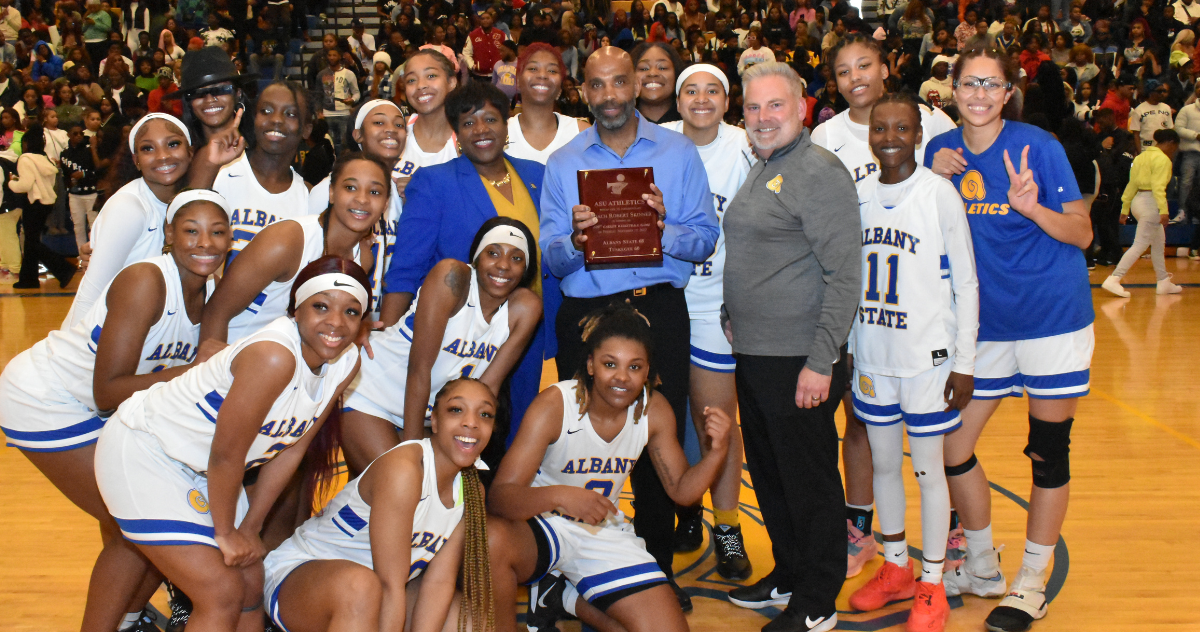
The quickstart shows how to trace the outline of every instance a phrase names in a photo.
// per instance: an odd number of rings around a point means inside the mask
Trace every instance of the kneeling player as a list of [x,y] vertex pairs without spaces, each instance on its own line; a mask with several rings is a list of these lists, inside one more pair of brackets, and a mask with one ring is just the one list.
[[[462,565],[464,598],[468,606],[460,611],[460,623],[476,622],[472,629],[484,630],[490,611],[483,489],[477,477],[478,456],[492,435],[497,400],[485,384],[472,378],[460,378],[447,383],[435,397],[432,438],[402,443],[378,458],[331,501],[322,515],[308,519],[293,536],[266,557],[265,599],[271,619],[286,632],[412,629],[421,632],[454,628],[452,607],[459,570]],[[471,563],[463,566],[464,549]]]
[[[870,145],[882,168],[877,182],[863,189],[860,213],[863,233],[862,268],[864,292],[851,336],[854,359],[853,400],[855,415],[866,423],[872,456],[875,501],[884,542],[885,562],[873,578],[850,597],[850,605],[859,611],[875,610],[894,600],[916,597],[907,625],[909,632],[942,632],[950,611],[941,583],[949,522],[950,499],[943,464],[943,435],[961,426],[959,411],[971,400],[979,301],[971,237],[961,199],[951,184],[917,163],[914,153],[922,138],[920,111],[913,98],[895,93],[881,98],[872,110],[869,127]],[[921,492],[923,561],[920,581],[914,581],[905,535],[905,495],[902,477],[903,441],[901,420],[908,431],[913,467]]]
[[644,317],[626,304],[614,304],[588,317],[584,324],[584,359],[573,380],[561,382],[541,393],[530,407],[491,488],[489,530],[499,632],[515,631],[515,594],[518,583],[540,582],[531,590],[530,630],[552,628],[560,598],[564,609],[595,628],[662,632],[687,630],[687,623],[667,580],[616,504],[631,468],[645,449],[672,500],[686,506],[698,501],[722,469],[732,422],[718,407],[705,409],[705,438],[712,444],[702,460],[690,469],[676,438],[672,409],[662,395],[654,391],[651,329]]

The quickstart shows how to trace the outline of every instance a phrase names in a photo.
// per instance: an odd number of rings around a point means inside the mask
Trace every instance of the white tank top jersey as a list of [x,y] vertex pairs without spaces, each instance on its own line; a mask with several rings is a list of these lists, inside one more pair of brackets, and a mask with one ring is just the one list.
[[[554,385],[562,394],[564,411],[562,427],[558,438],[548,446],[531,487],[543,487],[560,485],[590,489],[607,497],[613,505],[619,507],[619,496],[634,465],[648,442],[648,417],[645,410],[640,418],[634,419],[635,404],[628,409],[626,424],[612,441],[606,442],[594,430],[589,414],[580,415],[575,390],[580,387],[578,380],[571,379]],[[614,526],[624,523],[623,511],[609,517],[605,525]],[[556,512],[547,512],[545,516],[562,515]]]
[[[149,330],[142,346],[136,374],[146,374],[189,363],[195,359],[199,337],[199,323],[192,323],[188,318],[177,266],[172,255],[160,255],[145,262],[156,266],[162,274],[166,287],[163,312]],[[67,330],[53,330],[39,345],[44,347],[50,369],[61,380],[61,384],[72,396],[92,410],[96,409],[93,391],[93,381],[97,347],[107,315],[107,287],[99,299],[80,321]],[[212,281],[207,288],[211,294]]]
[[[719,127],[717,137],[713,142],[698,149],[708,177],[719,224],[723,223],[724,211],[745,180],[751,168],[757,162],[745,130],[722,122]],[[723,228],[719,234],[713,254],[705,262],[693,264],[694,268],[685,290],[685,295],[689,311],[693,315],[720,311],[723,301],[723,269],[725,261],[725,238]],[[683,134],[683,121],[676,121],[662,124],[666,128]]]
[[[372,296],[382,297],[383,278],[389,266],[394,247],[399,220],[403,209],[403,201],[396,188],[395,182],[389,179],[391,188],[388,209],[382,226],[377,224],[373,232],[372,257],[375,263],[370,275]],[[330,175],[309,190],[309,215],[318,215],[326,210],[329,204]],[[373,317],[379,314],[376,308],[373,312]],[[378,308],[378,299],[373,307]]]
[[[228,327],[227,342],[232,343],[252,334],[286,313],[294,281],[304,267],[322,256],[325,250],[325,235],[320,223],[320,217],[316,215],[308,215],[295,219],[289,219],[284,221],[293,221],[301,226],[303,233],[303,247],[300,261],[295,274],[285,282],[272,281],[245,309],[231,320]],[[356,245],[354,253],[357,262],[359,255],[359,249]]]
[[292,183],[288,190],[279,194],[272,194],[262,187],[253,172],[246,152],[242,157],[222,167],[215,180],[212,189],[226,198],[232,208],[230,223],[233,239],[227,261],[227,266],[263,228],[281,220],[298,218],[309,214],[308,189],[301,176],[292,170]]
[[414,113],[407,121],[407,139],[404,150],[399,161],[393,171],[393,177],[411,177],[420,168],[442,164],[458,157],[456,134],[452,134],[443,147],[434,152],[426,152],[419,145],[415,138],[413,128],[415,122],[418,115]]
[[119,407],[114,417],[130,428],[153,435],[166,455],[199,473],[204,473],[207,469],[219,411],[233,384],[231,365],[235,357],[250,344],[266,341],[274,342],[288,349],[296,359],[295,370],[288,384],[272,405],[245,457],[246,469],[269,461],[280,452],[298,441],[311,428],[332,399],[339,385],[354,370],[359,350],[353,343],[334,362],[321,366],[319,374],[314,374],[303,359],[300,336],[295,322],[287,317],[280,317],[251,336],[223,349],[211,358],[171,381],[156,384],[134,395]]
[[973,369],[978,321],[978,293],[970,231],[960,198],[953,184],[920,165],[913,175],[894,186],[877,183],[863,192],[867,199],[860,205],[863,291],[851,335],[855,367],[866,373],[897,377],[912,377],[929,370],[952,358],[957,371],[965,366]]
[[[274,555],[283,555],[290,558],[299,553],[301,557],[323,560],[348,560],[373,570],[373,559],[370,536],[371,508],[362,498],[358,490],[361,475],[348,483],[330,502],[321,515],[310,518],[297,529],[294,535],[282,544]],[[438,492],[433,450],[429,438],[418,441],[403,442],[391,450],[414,444],[421,445],[423,474],[421,496],[413,515],[409,580],[416,579],[450,537],[462,518],[464,509],[459,481],[461,473],[454,480],[454,507],[446,508]]]
[[[426,420],[430,417],[436,394],[450,381],[462,377],[479,378],[494,359],[499,349],[510,336],[509,302],[503,303],[488,323],[480,306],[478,280],[473,266],[470,276],[469,292],[465,305],[448,320],[439,351],[432,367],[429,399],[426,410]],[[395,398],[384,393],[404,393],[415,319],[420,297],[420,289],[409,310],[394,327],[401,336],[388,336],[399,344],[386,346],[388,358],[384,361],[380,348],[375,351],[377,360],[369,360],[364,349],[361,360],[361,378],[355,387],[355,392],[377,404],[392,401],[402,404],[403,397]],[[403,419],[403,407],[387,411]]]
[[[147,186],[142,177],[125,185],[105,202],[91,229],[90,238],[93,249],[102,249],[111,231],[105,226],[118,223],[120,228],[111,230],[126,230],[133,222],[141,226],[135,244],[126,257],[121,269],[133,263],[162,255],[164,244],[163,228],[168,204],[160,201]],[[105,291],[112,278],[92,281],[89,277],[90,268],[85,274],[62,328],[66,330],[78,322],[96,302],[101,290]],[[135,214],[136,219],[126,217]]]
[[[856,185],[861,202],[865,187],[872,185],[878,181],[878,164],[869,145],[868,126],[851,121],[849,110],[845,110],[815,128],[811,135],[813,143],[836,154],[850,173]],[[922,142],[916,149],[916,158],[918,166],[924,164],[924,149],[935,136],[957,128],[952,119],[941,110],[919,105],[923,133]]]
[[528,143],[524,137],[518,120],[520,115],[511,116],[508,120],[508,142],[504,150],[509,156],[538,162],[545,165],[552,153],[566,144],[579,133],[578,124],[578,119],[561,114],[555,113],[558,124],[556,133],[550,144],[542,150],[537,150]]

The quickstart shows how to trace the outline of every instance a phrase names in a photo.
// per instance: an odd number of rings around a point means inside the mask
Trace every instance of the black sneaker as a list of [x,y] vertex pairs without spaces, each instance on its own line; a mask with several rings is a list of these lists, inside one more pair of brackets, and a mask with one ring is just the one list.
[[691,612],[693,610],[693,606],[690,595],[676,583],[675,579],[670,579],[669,584],[677,598],[682,611],[686,614]]
[[529,607],[526,617],[526,626],[530,632],[545,632],[558,630],[555,624],[558,620],[570,618],[563,605],[563,593],[567,585],[567,579],[555,570],[546,575],[529,589]]
[[836,611],[829,615],[814,618],[810,615],[790,609],[786,609],[778,616],[762,628],[762,632],[826,632],[834,629],[837,625],[837,615]]
[[775,577],[774,570],[773,572],[752,585],[739,587],[729,591],[728,596],[729,601],[735,605],[744,608],[757,610],[770,606],[785,606],[789,603],[791,595],[791,589],[780,589]]
[[171,614],[164,632],[183,632],[186,625],[189,619],[193,606],[189,597],[176,587],[170,581],[165,581],[164,584],[167,590],[169,597],[169,605],[171,609]]
[[703,535],[704,527],[699,507],[683,509],[674,536],[674,553],[689,553],[697,550],[703,545]]
[[159,627],[156,624],[154,614],[147,608],[142,611],[137,621],[130,627],[125,629],[123,632],[161,632]]
[[712,530],[714,546],[717,558],[717,571],[720,576],[730,581],[742,581],[752,576],[752,566],[745,551],[742,534],[740,526],[717,525]]

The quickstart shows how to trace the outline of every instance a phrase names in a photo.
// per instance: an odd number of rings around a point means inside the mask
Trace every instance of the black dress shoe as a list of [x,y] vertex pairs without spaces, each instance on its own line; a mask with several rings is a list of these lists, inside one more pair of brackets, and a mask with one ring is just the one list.
[[694,511],[685,510],[685,515],[680,517],[674,536],[674,553],[687,553],[696,551],[702,546],[704,527],[698,506]]
[[677,598],[682,611],[685,613],[689,613],[693,610],[693,606],[690,595],[679,586],[674,579],[670,579],[669,584]]
[[751,585],[739,587],[729,591],[728,596],[729,601],[735,605],[744,608],[757,610],[770,606],[787,606],[791,597],[791,589],[780,587],[774,571]]

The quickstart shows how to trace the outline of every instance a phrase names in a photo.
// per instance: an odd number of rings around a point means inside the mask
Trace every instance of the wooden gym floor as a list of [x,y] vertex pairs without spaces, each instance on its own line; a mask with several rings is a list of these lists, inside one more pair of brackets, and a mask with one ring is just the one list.
[[[1200,262],[1170,257],[1167,265],[1186,289],[1180,296],[1155,296],[1150,262],[1141,260],[1125,280],[1134,297],[1118,299],[1097,288],[1111,267],[1092,272],[1097,344],[1092,369],[1092,392],[1079,406],[1072,444],[1072,501],[1050,581],[1053,600],[1048,617],[1034,627],[1040,631],[1153,630],[1200,631],[1200,566],[1175,542],[1191,542],[1200,501],[1200,428],[1197,360],[1200,356]],[[94,522],[62,497],[15,448],[0,448],[0,531],[5,540],[0,558],[0,631],[71,630],[79,628],[90,567],[100,546]],[[995,542],[1008,548],[1002,555],[1003,570],[1011,578],[1019,566],[1030,481],[1029,461],[1021,454],[1027,429],[1025,401],[1008,400],[989,424],[977,452],[992,481]],[[692,629],[706,631],[751,631],[759,629],[775,611],[755,612],[736,608],[723,599],[731,585],[716,575],[708,536],[700,552],[678,556],[675,565],[682,583],[693,596],[695,610],[688,618]],[[69,308],[69,292],[17,292],[0,285],[0,366],[58,326]],[[908,601],[868,614],[850,612],[845,600],[882,562],[875,561],[843,588],[839,630],[902,630]],[[742,522],[756,580],[771,569],[770,548],[748,475],[743,477]],[[983,630],[982,620],[995,602],[970,597],[953,600],[949,631]],[[909,543],[920,544],[919,504],[915,482],[907,480]],[[162,590],[153,603],[165,610]]]

